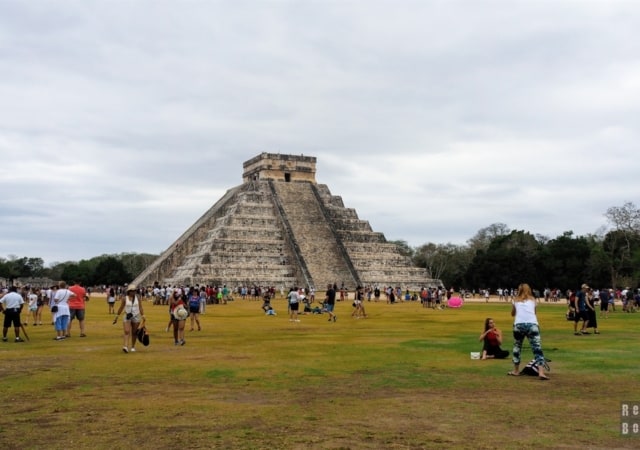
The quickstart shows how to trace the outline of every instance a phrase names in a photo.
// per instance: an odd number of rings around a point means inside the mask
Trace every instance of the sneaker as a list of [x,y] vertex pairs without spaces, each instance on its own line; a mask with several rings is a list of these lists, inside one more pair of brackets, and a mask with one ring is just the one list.
[[179,341],[175,341],[174,345],[176,346],[180,345],[180,342]]
[[130,350],[130,352],[136,352],[136,350],[133,346]]
[[86,334],[83,333],[78,336],[82,338],[86,337]]
[[336,322],[337,318],[337,317],[335,314],[333,317],[333,322]]
[[128,353],[129,351],[127,347],[125,345],[124,347],[123,345],[122,350],[124,353]]
[[24,342],[24,340],[22,338],[18,337],[16,337],[15,340],[15,342]]
[[5,337],[3,337],[2,340],[3,342],[7,342],[7,338]]
[[183,346],[184,346],[186,342],[185,341],[184,339],[180,341],[180,345]]

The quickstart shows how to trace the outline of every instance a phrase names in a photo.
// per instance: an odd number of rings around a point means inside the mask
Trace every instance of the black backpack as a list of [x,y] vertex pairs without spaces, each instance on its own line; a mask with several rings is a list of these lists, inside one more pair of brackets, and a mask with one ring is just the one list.
[[[538,368],[535,363],[535,359],[533,359],[521,370],[521,374],[534,376],[538,376],[539,374]],[[544,367],[547,372],[551,370],[547,362],[545,362]]]

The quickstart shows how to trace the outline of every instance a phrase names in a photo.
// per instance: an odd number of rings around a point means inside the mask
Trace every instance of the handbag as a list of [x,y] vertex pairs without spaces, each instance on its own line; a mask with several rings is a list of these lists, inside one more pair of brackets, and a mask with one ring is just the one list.
[[[51,312],[54,313],[58,312],[58,305],[53,305],[51,308]],[[63,300],[60,301],[66,301],[68,297],[69,293],[68,289]]]
[[575,309],[571,309],[566,312],[566,320],[569,321],[574,321],[576,316],[576,313]]

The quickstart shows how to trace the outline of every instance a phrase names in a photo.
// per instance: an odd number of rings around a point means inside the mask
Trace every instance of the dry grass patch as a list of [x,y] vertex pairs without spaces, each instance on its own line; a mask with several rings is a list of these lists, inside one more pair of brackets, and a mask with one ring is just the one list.
[[494,317],[511,345],[509,306],[505,304],[467,304],[460,310],[427,311],[415,303],[367,303],[368,319],[350,319],[351,304],[338,303],[338,322],[328,323],[325,316],[302,316],[300,323],[289,323],[283,299],[275,302],[278,317],[263,316],[256,301],[237,301],[224,305],[209,306],[202,320],[203,332],[187,332],[187,345],[175,348],[171,334],[164,331],[167,321],[166,306],[146,306],[152,344],[134,354],[121,353],[121,324],[113,326],[103,298],[91,300],[87,314],[87,338],[54,343],[52,326],[28,327],[31,342],[23,344],[7,343],[0,344],[0,373],[7,414],[0,415],[0,444],[6,449],[131,448],[337,449],[512,448],[638,448],[640,438],[620,437],[620,402],[639,400],[634,387],[638,381],[636,345],[640,315],[616,313],[601,322],[601,336],[574,336],[560,306],[542,304],[539,309],[546,355],[553,360],[550,383],[527,377],[506,377],[510,361],[470,361],[468,352],[479,350],[478,337],[485,317]]

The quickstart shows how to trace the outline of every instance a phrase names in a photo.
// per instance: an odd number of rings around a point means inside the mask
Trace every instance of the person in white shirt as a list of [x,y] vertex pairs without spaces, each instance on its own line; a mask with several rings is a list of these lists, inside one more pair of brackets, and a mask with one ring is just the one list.
[[[38,309],[38,296],[34,289],[30,289],[27,296],[28,300],[29,312],[33,319],[33,325],[36,326],[37,324],[37,318],[36,314]],[[27,319],[25,323],[28,323],[28,316]]]
[[13,324],[15,335],[15,342],[24,342],[20,336],[20,329],[21,323],[20,314],[24,301],[23,297],[17,293],[17,286],[10,286],[8,292],[2,295],[0,299],[0,312],[4,313],[3,335],[2,339],[5,343],[7,340],[7,336],[8,328]]
[[53,303],[52,312],[55,319],[55,324],[56,336],[53,340],[60,341],[65,339],[70,318],[70,309],[68,304],[68,300],[76,295],[76,294],[71,291],[67,288],[66,282],[60,281],[58,284],[58,288],[52,300]]
[[513,337],[514,335],[513,359],[514,370],[507,373],[508,375],[519,376],[520,372],[519,368],[522,345],[525,337],[528,339],[533,352],[540,380],[548,380],[549,378],[545,374],[545,360],[541,345],[541,341],[538,320],[536,314],[536,302],[529,284],[524,283],[519,285],[516,295],[513,302],[511,314],[514,318]]

